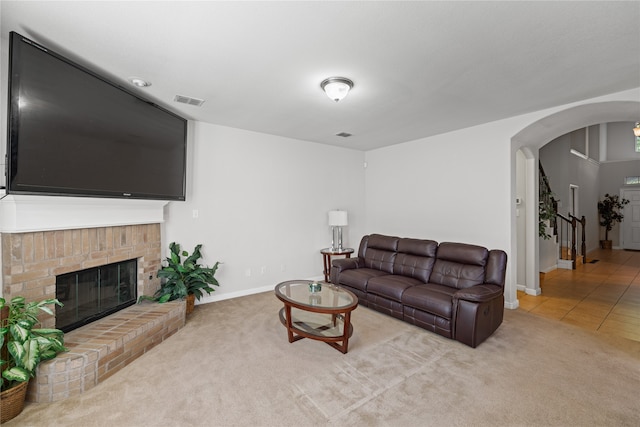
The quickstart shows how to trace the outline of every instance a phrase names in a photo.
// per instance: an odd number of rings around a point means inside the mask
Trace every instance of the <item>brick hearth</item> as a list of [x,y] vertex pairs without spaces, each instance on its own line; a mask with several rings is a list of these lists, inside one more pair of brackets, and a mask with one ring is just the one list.
[[91,389],[176,332],[185,325],[185,310],[186,306],[184,301],[175,301],[163,304],[145,302],[132,306],[92,323],[65,334],[65,344],[69,351],[58,355],[55,359],[41,363],[38,367],[36,378],[30,382],[27,394],[27,401],[36,402],[53,402],[80,394]]

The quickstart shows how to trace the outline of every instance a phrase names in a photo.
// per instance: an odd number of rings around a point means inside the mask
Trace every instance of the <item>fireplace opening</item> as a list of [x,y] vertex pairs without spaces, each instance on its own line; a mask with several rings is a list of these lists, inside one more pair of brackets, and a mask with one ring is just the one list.
[[137,259],[134,259],[101,266],[56,276],[56,298],[65,306],[56,308],[56,328],[67,332],[94,321],[134,304],[137,299]]

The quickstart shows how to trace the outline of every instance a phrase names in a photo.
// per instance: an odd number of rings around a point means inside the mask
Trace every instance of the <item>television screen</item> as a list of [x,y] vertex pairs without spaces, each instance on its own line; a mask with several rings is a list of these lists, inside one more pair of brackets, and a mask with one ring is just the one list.
[[10,38],[10,61],[7,164],[7,192],[17,194],[35,194],[173,200],[185,200],[187,120],[157,105],[145,100],[88,70],[12,31]]

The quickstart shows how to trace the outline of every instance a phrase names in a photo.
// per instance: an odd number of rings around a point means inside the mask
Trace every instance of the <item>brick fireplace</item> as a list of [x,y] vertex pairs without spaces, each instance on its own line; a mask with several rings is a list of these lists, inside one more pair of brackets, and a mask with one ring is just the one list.
[[[156,274],[161,265],[161,223],[143,224],[94,227],[45,231],[13,232],[1,234],[3,296],[8,302],[13,296],[22,295],[29,301],[56,298],[56,276],[94,267],[137,258],[137,295],[152,295],[160,284]],[[52,402],[83,393],[92,388],[180,329],[185,323],[185,306],[183,300],[162,304],[148,302],[134,305],[65,334],[65,344],[70,351],[58,355],[55,359],[39,364],[36,377],[29,385],[27,400],[34,402]],[[55,318],[44,315],[42,319],[42,327],[55,327]]]
[[[37,300],[56,297],[55,288],[56,276],[88,268],[136,258],[138,259],[137,288],[138,295],[152,295],[159,286],[159,281],[155,276],[161,265],[161,239],[160,224],[132,225],[2,234],[2,258],[3,294],[7,301],[18,294],[24,296],[29,300]],[[43,327],[54,327],[54,319],[48,319],[43,323]]]

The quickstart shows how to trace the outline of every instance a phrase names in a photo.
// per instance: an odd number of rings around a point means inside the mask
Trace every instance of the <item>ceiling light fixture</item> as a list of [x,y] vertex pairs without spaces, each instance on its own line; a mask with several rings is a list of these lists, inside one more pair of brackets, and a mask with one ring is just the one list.
[[345,98],[350,90],[354,86],[353,82],[349,79],[342,77],[330,77],[321,82],[320,86],[325,92],[329,98],[336,102],[337,102]]
[[143,79],[136,77],[130,77],[128,80],[130,83],[138,87],[143,88],[151,86],[151,83]]
[[640,122],[636,122],[635,125],[635,127],[633,129],[634,134],[636,137],[640,137]]

